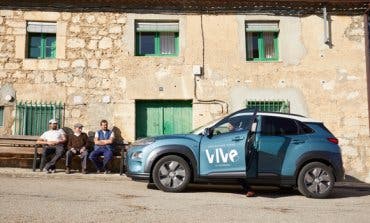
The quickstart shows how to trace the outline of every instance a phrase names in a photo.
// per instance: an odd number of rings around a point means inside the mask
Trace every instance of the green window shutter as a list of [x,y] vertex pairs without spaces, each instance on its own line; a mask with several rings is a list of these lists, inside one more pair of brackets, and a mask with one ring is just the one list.
[[259,48],[258,46],[259,52],[259,60],[263,60],[265,57],[264,43],[263,34],[264,33],[260,32],[258,34],[258,44]]
[[3,126],[4,124],[4,107],[0,107],[0,126]]
[[274,34],[274,40],[275,54],[275,58],[274,58],[275,60],[279,60],[279,52],[278,37],[279,33],[277,32],[275,33]]
[[155,55],[160,55],[160,33],[156,32],[155,35]]
[[45,34],[42,33],[41,36],[42,36],[41,47],[41,58],[45,58],[46,56],[46,41]]

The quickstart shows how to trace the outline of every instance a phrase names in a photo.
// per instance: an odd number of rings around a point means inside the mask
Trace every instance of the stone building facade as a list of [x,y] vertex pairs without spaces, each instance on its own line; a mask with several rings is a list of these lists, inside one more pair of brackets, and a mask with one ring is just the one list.
[[[197,127],[213,119],[241,108],[250,100],[288,100],[290,107],[290,112],[308,116],[322,121],[339,139],[347,174],[370,183],[370,160],[369,115],[367,85],[366,25],[363,15],[330,15],[330,44],[325,43],[323,36],[324,28],[323,18],[317,15],[293,16],[234,12],[221,14],[162,12],[143,13],[122,11],[74,10],[29,9],[4,7],[0,11],[0,104],[3,108],[3,125],[0,129],[0,134],[15,134],[16,104],[21,101],[56,101],[65,104],[64,126],[72,126],[77,122],[83,123],[88,132],[98,128],[100,119],[106,119],[117,128],[125,139],[131,141],[136,138],[136,103],[142,100],[191,101],[192,111],[192,128]],[[179,30],[178,55],[172,57],[136,56],[136,25],[138,21],[176,21]],[[246,25],[248,21],[278,22],[278,61],[247,61]],[[52,22],[56,24],[56,54],[54,59],[27,59],[27,25],[28,21],[43,22]],[[201,68],[201,75],[195,75],[197,68]],[[12,95],[12,100],[6,100],[5,95]]]

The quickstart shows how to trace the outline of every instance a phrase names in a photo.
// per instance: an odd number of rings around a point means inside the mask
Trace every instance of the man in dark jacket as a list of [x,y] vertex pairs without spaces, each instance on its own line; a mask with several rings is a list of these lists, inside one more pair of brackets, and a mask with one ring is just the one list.
[[66,174],[70,174],[70,169],[72,161],[73,155],[80,155],[81,161],[82,171],[83,175],[87,173],[87,165],[88,149],[87,151],[88,138],[87,134],[82,132],[83,125],[79,123],[78,123],[74,125],[74,134],[69,137],[68,144],[68,150],[66,154]]

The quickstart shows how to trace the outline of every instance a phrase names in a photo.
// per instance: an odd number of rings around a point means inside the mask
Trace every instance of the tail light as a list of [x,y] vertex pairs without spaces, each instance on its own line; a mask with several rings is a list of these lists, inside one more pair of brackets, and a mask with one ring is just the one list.
[[338,144],[339,142],[337,138],[327,138],[328,141],[335,144]]

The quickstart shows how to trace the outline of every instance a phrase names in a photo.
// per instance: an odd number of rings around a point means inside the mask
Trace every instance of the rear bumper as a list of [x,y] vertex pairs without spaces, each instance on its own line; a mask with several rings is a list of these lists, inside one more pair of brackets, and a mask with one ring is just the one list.
[[331,162],[333,169],[335,177],[337,182],[344,181],[345,173],[343,166],[343,164],[341,154],[336,154],[336,156],[332,156]]
[[344,181],[345,178],[344,169],[342,165],[335,167],[334,165],[333,169],[334,167],[334,173],[336,180],[336,182]]

